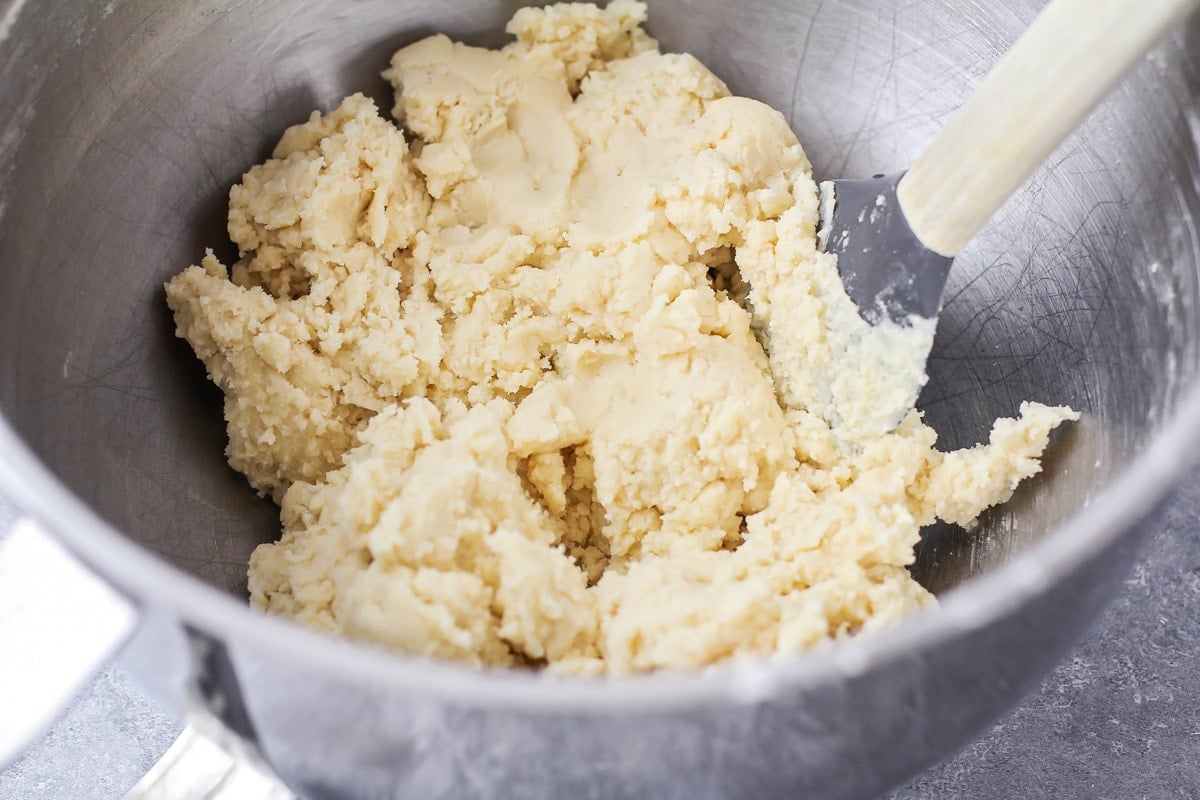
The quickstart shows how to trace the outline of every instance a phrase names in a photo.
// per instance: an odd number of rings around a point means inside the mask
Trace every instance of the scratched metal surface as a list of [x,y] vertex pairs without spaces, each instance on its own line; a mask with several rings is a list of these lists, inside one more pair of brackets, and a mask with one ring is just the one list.
[[[163,558],[236,595],[244,591],[244,563],[252,547],[277,533],[274,508],[256,498],[223,463],[219,399],[186,347],[174,339],[160,290],[162,281],[220,241],[226,191],[246,167],[265,156],[280,128],[358,88],[383,98],[379,69],[396,46],[435,29],[491,42],[513,4],[500,2],[399,3],[394,0],[192,3],[185,6],[138,0],[91,3],[45,0],[35,17],[24,15],[0,54],[0,260],[0,409],[44,461],[99,513]],[[1098,495],[1113,476],[1146,445],[1198,372],[1197,109],[1200,31],[1194,22],[1146,63],[956,262],[922,405],[948,447],[978,441],[993,417],[1012,412],[1023,398],[1070,403],[1088,412],[1088,419],[1060,442],[1049,473],[971,533],[941,527],[927,534],[915,571],[933,589],[944,590],[1007,561]],[[903,167],[1034,13],[1036,0],[998,4],[944,0],[727,3],[653,2],[653,28],[668,48],[693,51],[739,91],[783,108],[810,152],[819,177],[887,172]],[[929,654],[915,654],[905,676],[940,666]],[[267,698],[280,673],[264,669],[258,699]],[[791,717],[821,728],[808,706],[798,702]],[[829,695],[830,710],[851,709],[856,698]],[[287,714],[275,718],[281,735],[297,728]],[[412,718],[400,697],[389,721]],[[311,763],[311,751],[295,749],[292,763]],[[945,711],[930,693],[925,712]],[[945,746],[932,733],[925,748]]]
[[[223,463],[220,399],[185,346],[174,338],[160,283],[212,247],[229,250],[222,230],[226,193],[244,169],[264,157],[281,128],[359,88],[387,101],[378,71],[396,46],[435,29],[490,42],[512,7],[507,3],[397,4],[392,2],[255,4],[205,1],[184,15],[159,2],[80,3],[43,4],[63,25],[30,27],[5,63],[13,66],[27,47],[48,55],[21,102],[0,110],[26,132],[0,141],[0,174],[11,187],[0,218],[0,334],[12,364],[0,377],[3,411],[54,470],[110,520],[163,557],[236,594],[244,590],[244,564],[252,547],[276,534],[275,508],[257,499]],[[1170,409],[1178,382],[1195,371],[1197,313],[1195,148],[1189,124],[1195,124],[1196,64],[1179,64],[1180,51],[1199,53],[1194,22],[1184,48],[1178,39],[1143,66],[956,262],[921,404],[949,447],[978,442],[995,416],[1013,413],[1022,399],[1072,403],[1090,416],[1060,449],[1052,487],[1035,482],[972,534],[938,528],[928,536],[916,572],[938,591],[1007,559],[1092,497]],[[761,4],[654,3],[652,27],[668,48],[693,51],[739,91],[782,107],[804,141],[819,177],[863,175],[902,169],[1032,15],[1037,3],[852,2],[777,4],[776,15],[763,14]]]

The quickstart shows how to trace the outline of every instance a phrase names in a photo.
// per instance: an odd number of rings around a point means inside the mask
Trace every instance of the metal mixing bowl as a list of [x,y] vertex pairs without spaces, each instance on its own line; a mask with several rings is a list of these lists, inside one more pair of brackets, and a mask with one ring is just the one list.
[[[379,73],[396,47],[437,30],[477,43],[497,44],[513,2],[374,0],[199,0],[191,3],[0,0],[0,490],[137,604],[162,665],[142,677],[163,694],[188,685],[307,797],[868,797],[950,753],[1010,706],[1076,639],[1122,578],[1147,515],[1170,487],[1200,440],[1200,164],[1200,27],[1194,19],[1139,68],[955,263],[921,405],[947,448],[974,443],[1024,399],[1073,405],[1087,416],[1055,444],[1046,472],[971,532],[937,526],[926,533],[914,571],[943,604],[885,634],[774,663],[597,682],[471,670],[378,652],[251,612],[244,604],[245,561],[254,546],[277,535],[277,513],[224,464],[220,397],[185,344],[175,339],[160,285],[223,237],[227,189],[267,154],[282,128],[358,89],[391,106]],[[722,3],[717,0],[651,0],[651,29],[666,49],[691,51],[740,92],[787,113],[822,178],[901,170],[1035,14],[1038,2],[964,3],[947,0]]]

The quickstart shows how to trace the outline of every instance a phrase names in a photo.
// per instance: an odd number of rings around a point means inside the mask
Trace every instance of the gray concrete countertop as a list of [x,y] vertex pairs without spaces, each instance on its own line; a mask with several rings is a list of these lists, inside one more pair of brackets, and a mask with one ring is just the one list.
[[[1012,713],[964,751],[889,795],[886,800],[1006,800],[1010,798],[1093,798],[1097,800],[1196,800],[1200,793],[1200,469],[1182,488],[1123,591],[1087,638],[1042,685]],[[40,743],[0,776],[0,800],[108,800],[121,797],[169,745],[178,731],[178,723],[150,702],[118,668],[105,668]],[[0,505],[0,531],[12,517]]]

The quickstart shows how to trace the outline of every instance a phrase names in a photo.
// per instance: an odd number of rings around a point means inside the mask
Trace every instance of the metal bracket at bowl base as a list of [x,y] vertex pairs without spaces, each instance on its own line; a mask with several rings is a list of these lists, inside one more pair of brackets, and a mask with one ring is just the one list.
[[[7,535],[0,537],[0,710],[0,767],[11,762],[41,734],[103,664],[122,646],[138,624],[139,611],[133,603],[94,574],[32,520],[20,519]],[[127,800],[294,800],[295,796],[273,775],[253,746],[226,728],[198,699],[187,712],[188,724],[179,738],[142,780],[126,795]]]
[[124,800],[296,800],[295,796],[248,753],[242,752],[244,747],[238,738],[225,731],[222,724],[201,708],[189,713],[189,724],[163,756],[139,782],[124,796]]

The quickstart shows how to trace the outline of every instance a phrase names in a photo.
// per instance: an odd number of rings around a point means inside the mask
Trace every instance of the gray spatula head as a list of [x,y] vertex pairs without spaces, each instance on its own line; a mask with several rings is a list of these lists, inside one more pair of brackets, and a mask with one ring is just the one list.
[[[838,257],[838,267],[845,289],[867,324],[857,345],[847,347],[846,369],[884,369],[898,390],[877,397],[870,428],[879,435],[897,427],[914,406],[927,377],[926,363],[932,344],[943,291],[952,259],[927,248],[912,230],[898,200],[897,188],[904,173],[866,179],[840,180],[821,183],[821,207],[818,234],[820,248]],[[856,354],[872,354],[868,360]]]
[[952,259],[926,248],[912,231],[897,199],[897,188],[904,172],[866,179],[841,179],[821,183],[821,217],[818,236],[821,249],[838,256],[839,269],[845,288],[866,321],[873,325],[888,322],[908,326],[913,316],[934,320],[940,309],[942,294]]

